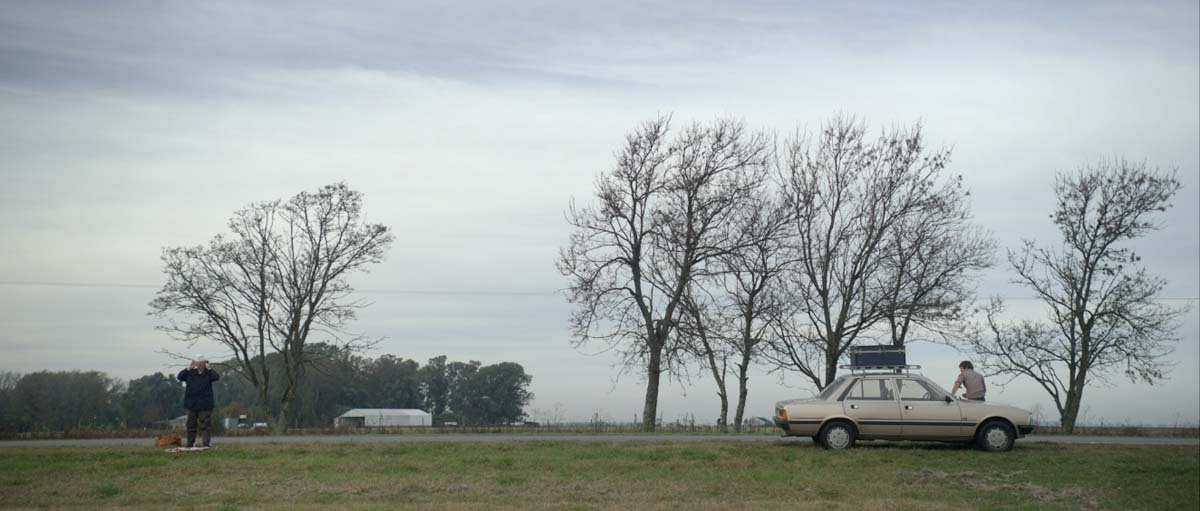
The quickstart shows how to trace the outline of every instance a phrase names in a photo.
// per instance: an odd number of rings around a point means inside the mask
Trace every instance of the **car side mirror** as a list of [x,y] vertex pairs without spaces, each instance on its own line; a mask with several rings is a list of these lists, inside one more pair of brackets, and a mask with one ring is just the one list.
[[944,401],[947,403],[952,403],[953,401],[953,399],[949,396],[944,396]]

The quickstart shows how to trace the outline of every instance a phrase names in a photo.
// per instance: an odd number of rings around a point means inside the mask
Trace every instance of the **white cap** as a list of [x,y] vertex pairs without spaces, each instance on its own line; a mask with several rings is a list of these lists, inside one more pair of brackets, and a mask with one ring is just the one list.
[[196,354],[193,360],[200,362],[198,361],[208,362],[208,360],[206,356],[202,354]]

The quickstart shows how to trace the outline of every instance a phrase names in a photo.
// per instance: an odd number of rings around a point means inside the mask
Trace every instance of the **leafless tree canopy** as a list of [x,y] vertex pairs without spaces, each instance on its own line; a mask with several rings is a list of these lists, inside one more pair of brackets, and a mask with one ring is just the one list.
[[1031,290],[1049,309],[1046,322],[1003,323],[997,316],[1004,306],[997,299],[992,302],[985,327],[974,336],[972,348],[985,358],[985,365],[1000,373],[1028,376],[1038,382],[1055,400],[1065,431],[1073,431],[1085,387],[1114,367],[1121,367],[1131,380],[1152,383],[1165,377],[1164,361],[1176,339],[1177,319],[1185,309],[1167,307],[1156,300],[1166,281],[1139,267],[1140,257],[1124,244],[1159,228],[1153,217],[1170,206],[1169,201],[1181,186],[1174,172],[1147,169],[1145,164],[1119,160],[1102,162],[1071,173],[1059,173],[1055,186],[1057,205],[1051,217],[1063,238],[1059,247],[1040,247],[1027,240],[1019,250],[1008,252],[1008,261],[1018,276],[1015,282]]
[[[344,329],[364,303],[353,299],[346,277],[382,260],[394,237],[385,226],[362,221],[362,195],[343,184],[325,186],[314,193],[304,192],[286,201],[259,202],[237,212],[229,223],[230,235],[217,235],[205,246],[165,248],[162,257],[167,281],[150,305],[153,313],[167,320],[161,329],[190,344],[203,338],[219,342],[231,351],[235,362],[229,368],[241,374],[255,386],[265,404],[273,386],[278,384],[283,406],[276,427],[285,428],[287,413],[306,364],[305,347],[313,333],[322,341],[349,350],[361,349],[370,342],[364,337],[346,334]],[[273,350],[285,360],[282,382],[277,382],[267,367],[265,355]]]
[[766,136],[750,132],[738,121],[720,120],[707,125],[691,124],[672,135],[668,117],[645,123],[628,137],[614,169],[597,178],[595,206],[571,207],[567,215],[573,230],[568,246],[561,251],[558,266],[563,275],[569,278],[568,299],[576,306],[570,320],[575,345],[597,344],[621,351],[628,366],[644,369],[648,386],[643,417],[645,430],[654,430],[660,375],[669,369],[680,349],[671,342],[686,290],[705,263],[745,244],[744,236],[725,227],[744,202],[758,189],[767,172],[770,145]]
[[[874,139],[868,136],[865,124],[843,116],[826,123],[816,135],[801,134],[787,143],[781,166],[783,194],[794,223],[794,234],[789,244],[794,251],[795,268],[788,279],[788,299],[792,306],[774,324],[779,332],[768,353],[778,367],[798,371],[820,388],[834,380],[839,360],[850,346],[865,336],[885,337],[872,329],[890,321],[903,331],[914,323],[935,324],[943,318],[958,316],[952,309],[967,299],[971,272],[987,259],[987,236],[967,234],[974,242],[958,243],[945,254],[929,244],[963,238],[967,219],[959,180],[942,177],[950,152],[927,149],[919,124],[910,128],[886,130]],[[969,263],[955,259],[964,253],[972,257]],[[900,333],[893,338],[902,343],[908,333]]]
[[[989,231],[973,223],[967,193],[962,190],[960,177],[931,190],[932,196],[929,206],[899,219],[889,232],[884,248],[880,287],[884,290],[889,306],[883,312],[893,345],[902,346],[912,339],[955,341],[972,313],[976,290],[974,285],[982,271],[992,265],[996,244]],[[912,336],[926,334],[924,338]]]

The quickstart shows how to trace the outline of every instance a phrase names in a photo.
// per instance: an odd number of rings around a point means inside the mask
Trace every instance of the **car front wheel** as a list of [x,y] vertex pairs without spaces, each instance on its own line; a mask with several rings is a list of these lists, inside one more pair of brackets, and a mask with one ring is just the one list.
[[1015,440],[1015,435],[1011,427],[1002,422],[994,421],[984,425],[979,432],[976,439],[976,444],[980,449],[991,452],[1000,452],[1012,450]]
[[840,450],[849,448],[854,445],[856,438],[856,432],[853,426],[844,422],[834,422],[823,428],[819,436],[819,442],[823,447],[833,450]]

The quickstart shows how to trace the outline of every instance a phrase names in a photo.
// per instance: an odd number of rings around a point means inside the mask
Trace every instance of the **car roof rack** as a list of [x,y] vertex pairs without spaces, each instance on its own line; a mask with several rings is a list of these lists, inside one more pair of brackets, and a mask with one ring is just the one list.
[[848,370],[853,374],[866,374],[871,372],[875,372],[887,374],[902,372],[908,375],[911,371],[921,369],[921,365],[912,365],[906,364],[904,365],[840,365],[839,368]]

